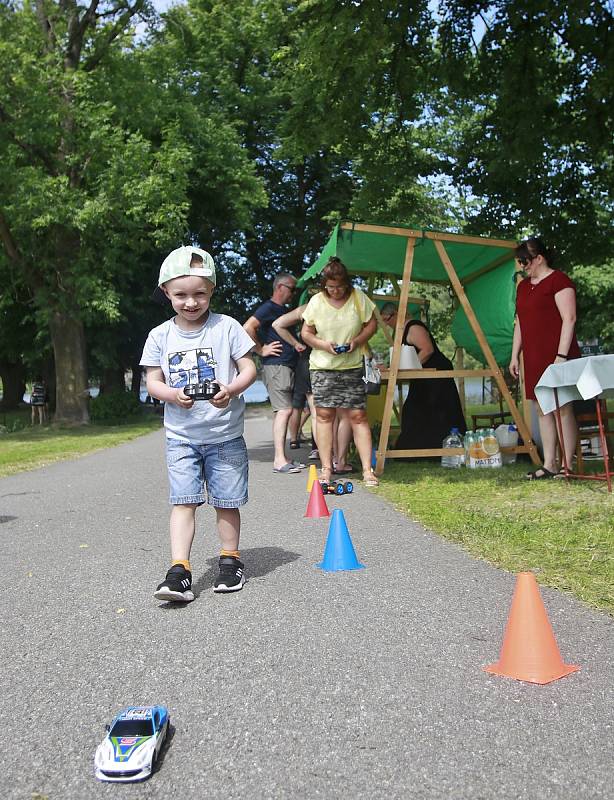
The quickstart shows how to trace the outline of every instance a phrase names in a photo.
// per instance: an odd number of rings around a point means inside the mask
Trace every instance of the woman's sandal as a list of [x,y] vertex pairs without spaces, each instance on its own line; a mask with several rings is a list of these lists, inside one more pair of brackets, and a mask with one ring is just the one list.
[[549,479],[555,477],[556,473],[551,472],[544,467],[540,467],[535,470],[531,472],[526,473],[526,479],[531,480],[538,480]]
[[363,472],[363,481],[366,486],[370,487],[374,487],[379,486],[379,481],[373,470],[368,470]]
[[300,447],[300,442],[298,441],[293,441],[291,440],[289,445],[290,449],[299,449]]
[[332,470],[328,469],[320,468],[319,475],[318,479],[320,483],[324,483],[329,484],[332,482]]

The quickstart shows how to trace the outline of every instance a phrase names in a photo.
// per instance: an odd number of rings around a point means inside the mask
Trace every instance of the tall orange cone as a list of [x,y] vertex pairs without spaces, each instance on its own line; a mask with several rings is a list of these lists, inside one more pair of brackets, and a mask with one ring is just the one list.
[[579,670],[580,666],[568,665],[563,663],[534,575],[530,571],[518,574],[503,643],[498,662],[483,668],[488,672],[497,675],[538,684],[546,684]]
[[315,464],[311,464],[309,468],[308,476],[307,489],[308,494],[311,492],[314,481],[318,481],[317,469]]
[[329,517],[330,515],[324,496],[320,482],[316,479],[312,486],[305,517],[312,518]]

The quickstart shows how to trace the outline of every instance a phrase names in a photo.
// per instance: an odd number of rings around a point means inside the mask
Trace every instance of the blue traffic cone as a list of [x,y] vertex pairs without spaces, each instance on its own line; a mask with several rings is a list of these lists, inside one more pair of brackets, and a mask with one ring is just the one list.
[[342,510],[334,509],[331,519],[322,563],[315,565],[325,571],[336,571],[360,569],[365,567],[357,558]]

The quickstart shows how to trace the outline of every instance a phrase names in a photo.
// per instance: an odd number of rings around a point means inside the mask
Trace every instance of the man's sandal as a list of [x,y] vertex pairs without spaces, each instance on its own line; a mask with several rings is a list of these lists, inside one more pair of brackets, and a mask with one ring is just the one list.
[[538,480],[549,479],[553,478],[557,474],[548,470],[544,467],[540,467],[535,470],[531,472],[526,473],[526,480]]

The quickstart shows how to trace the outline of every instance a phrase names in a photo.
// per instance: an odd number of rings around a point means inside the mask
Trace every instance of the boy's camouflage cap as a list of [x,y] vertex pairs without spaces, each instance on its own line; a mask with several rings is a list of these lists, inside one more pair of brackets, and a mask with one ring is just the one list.
[[[165,283],[175,278],[186,276],[198,276],[206,278],[216,286],[216,276],[215,265],[212,256],[207,252],[201,249],[190,246],[182,246],[172,251],[164,260],[161,266],[158,285],[160,287]],[[190,266],[193,255],[197,255],[201,257],[203,261],[202,265],[195,267]]]

